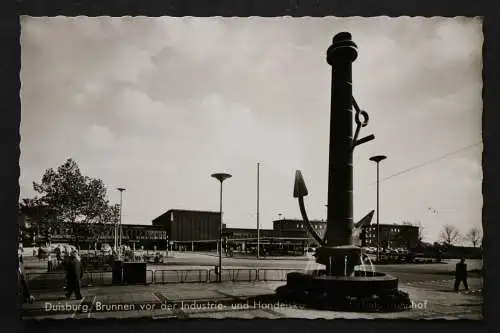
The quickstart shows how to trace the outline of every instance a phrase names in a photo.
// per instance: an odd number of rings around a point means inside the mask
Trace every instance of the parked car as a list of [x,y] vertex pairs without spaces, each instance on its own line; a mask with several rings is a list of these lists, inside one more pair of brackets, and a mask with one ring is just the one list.
[[102,244],[101,248],[101,252],[106,255],[111,255],[113,251],[112,247],[108,244]]
[[156,264],[160,263],[164,263],[164,256],[159,252],[158,251],[154,257],[154,263]]

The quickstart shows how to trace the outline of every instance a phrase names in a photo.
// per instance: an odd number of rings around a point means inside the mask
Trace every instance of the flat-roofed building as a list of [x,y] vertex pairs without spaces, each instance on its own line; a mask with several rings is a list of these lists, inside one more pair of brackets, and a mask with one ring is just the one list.
[[[283,237],[300,237],[308,239],[308,245],[313,246],[318,246],[316,241],[310,234],[307,229],[306,223],[302,220],[296,219],[281,219],[273,221],[273,229],[280,232]],[[323,239],[326,232],[327,223],[325,222],[327,221],[317,220],[310,221],[312,227],[317,234]]]
[[[395,248],[413,249],[417,248],[419,236],[419,227],[410,225],[388,224],[379,224],[380,232],[380,246],[382,249],[389,248],[397,249]],[[363,246],[372,247],[377,247],[377,228],[376,224],[363,227],[363,238],[364,236]]]
[[167,231],[169,236],[169,240],[173,242],[175,248],[185,248],[194,250],[216,249],[218,240],[220,236],[220,212],[191,210],[171,209],[153,220],[152,222],[153,226],[160,227]]

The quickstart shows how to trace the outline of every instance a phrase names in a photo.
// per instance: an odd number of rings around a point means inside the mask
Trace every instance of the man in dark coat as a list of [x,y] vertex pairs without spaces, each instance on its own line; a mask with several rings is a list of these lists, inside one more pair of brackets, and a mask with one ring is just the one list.
[[466,290],[470,290],[468,289],[467,276],[467,264],[465,264],[465,259],[461,258],[460,262],[456,264],[455,279],[454,290],[457,292],[459,289],[461,283],[463,282],[465,289]]
[[66,297],[69,299],[74,292],[77,300],[82,299],[81,292],[81,280],[83,276],[83,271],[80,259],[76,251],[72,251],[69,259],[66,265],[66,284],[67,288],[66,293]]
[[61,253],[61,249],[58,247],[56,247],[54,251],[55,251],[57,261],[59,262],[57,263],[61,262],[62,258]]

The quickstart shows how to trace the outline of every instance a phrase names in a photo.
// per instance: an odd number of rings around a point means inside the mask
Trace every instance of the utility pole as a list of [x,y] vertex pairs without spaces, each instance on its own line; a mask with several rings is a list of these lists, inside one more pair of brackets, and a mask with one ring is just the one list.
[[260,256],[260,232],[259,213],[259,196],[260,188],[259,190],[260,177],[260,173],[259,175],[260,169],[260,163],[257,163],[257,216],[256,214],[257,220],[257,258],[261,257]]

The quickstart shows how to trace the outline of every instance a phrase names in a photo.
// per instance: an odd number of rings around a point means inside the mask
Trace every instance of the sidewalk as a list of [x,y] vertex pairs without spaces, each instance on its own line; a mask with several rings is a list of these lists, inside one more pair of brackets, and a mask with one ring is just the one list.
[[[63,297],[63,292],[47,292],[35,294],[36,300],[34,304],[23,305],[22,313],[23,319],[32,319],[55,318],[59,319],[78,318],[119,318],[146,317],[154,319],[169,318],[277,318],[305,318],[309,319],[322,318],[328,319],[341,318],[357,319],[362,318],[377,318],[446,319],[469,319],[478,320],[482,319],[482,307],[483,299],[481,295],[473,292],[465,292],[455,293],[447,287],[440,290],[431,290],[417,286],[403,285],[399,288],[409,293],[415,307],[411,311],[392,313],[351,313],[315,310],[289,304],[278,303],[274,297],[275,290],[282,282],[271,283],[267,282],[243,283],[206,284],[193,283],[170,285],[132,286],[115,286],[83,289],[84,300],[78,301],[74,300],[66,301]],[[471,287],[479,284],[471,280]]]

